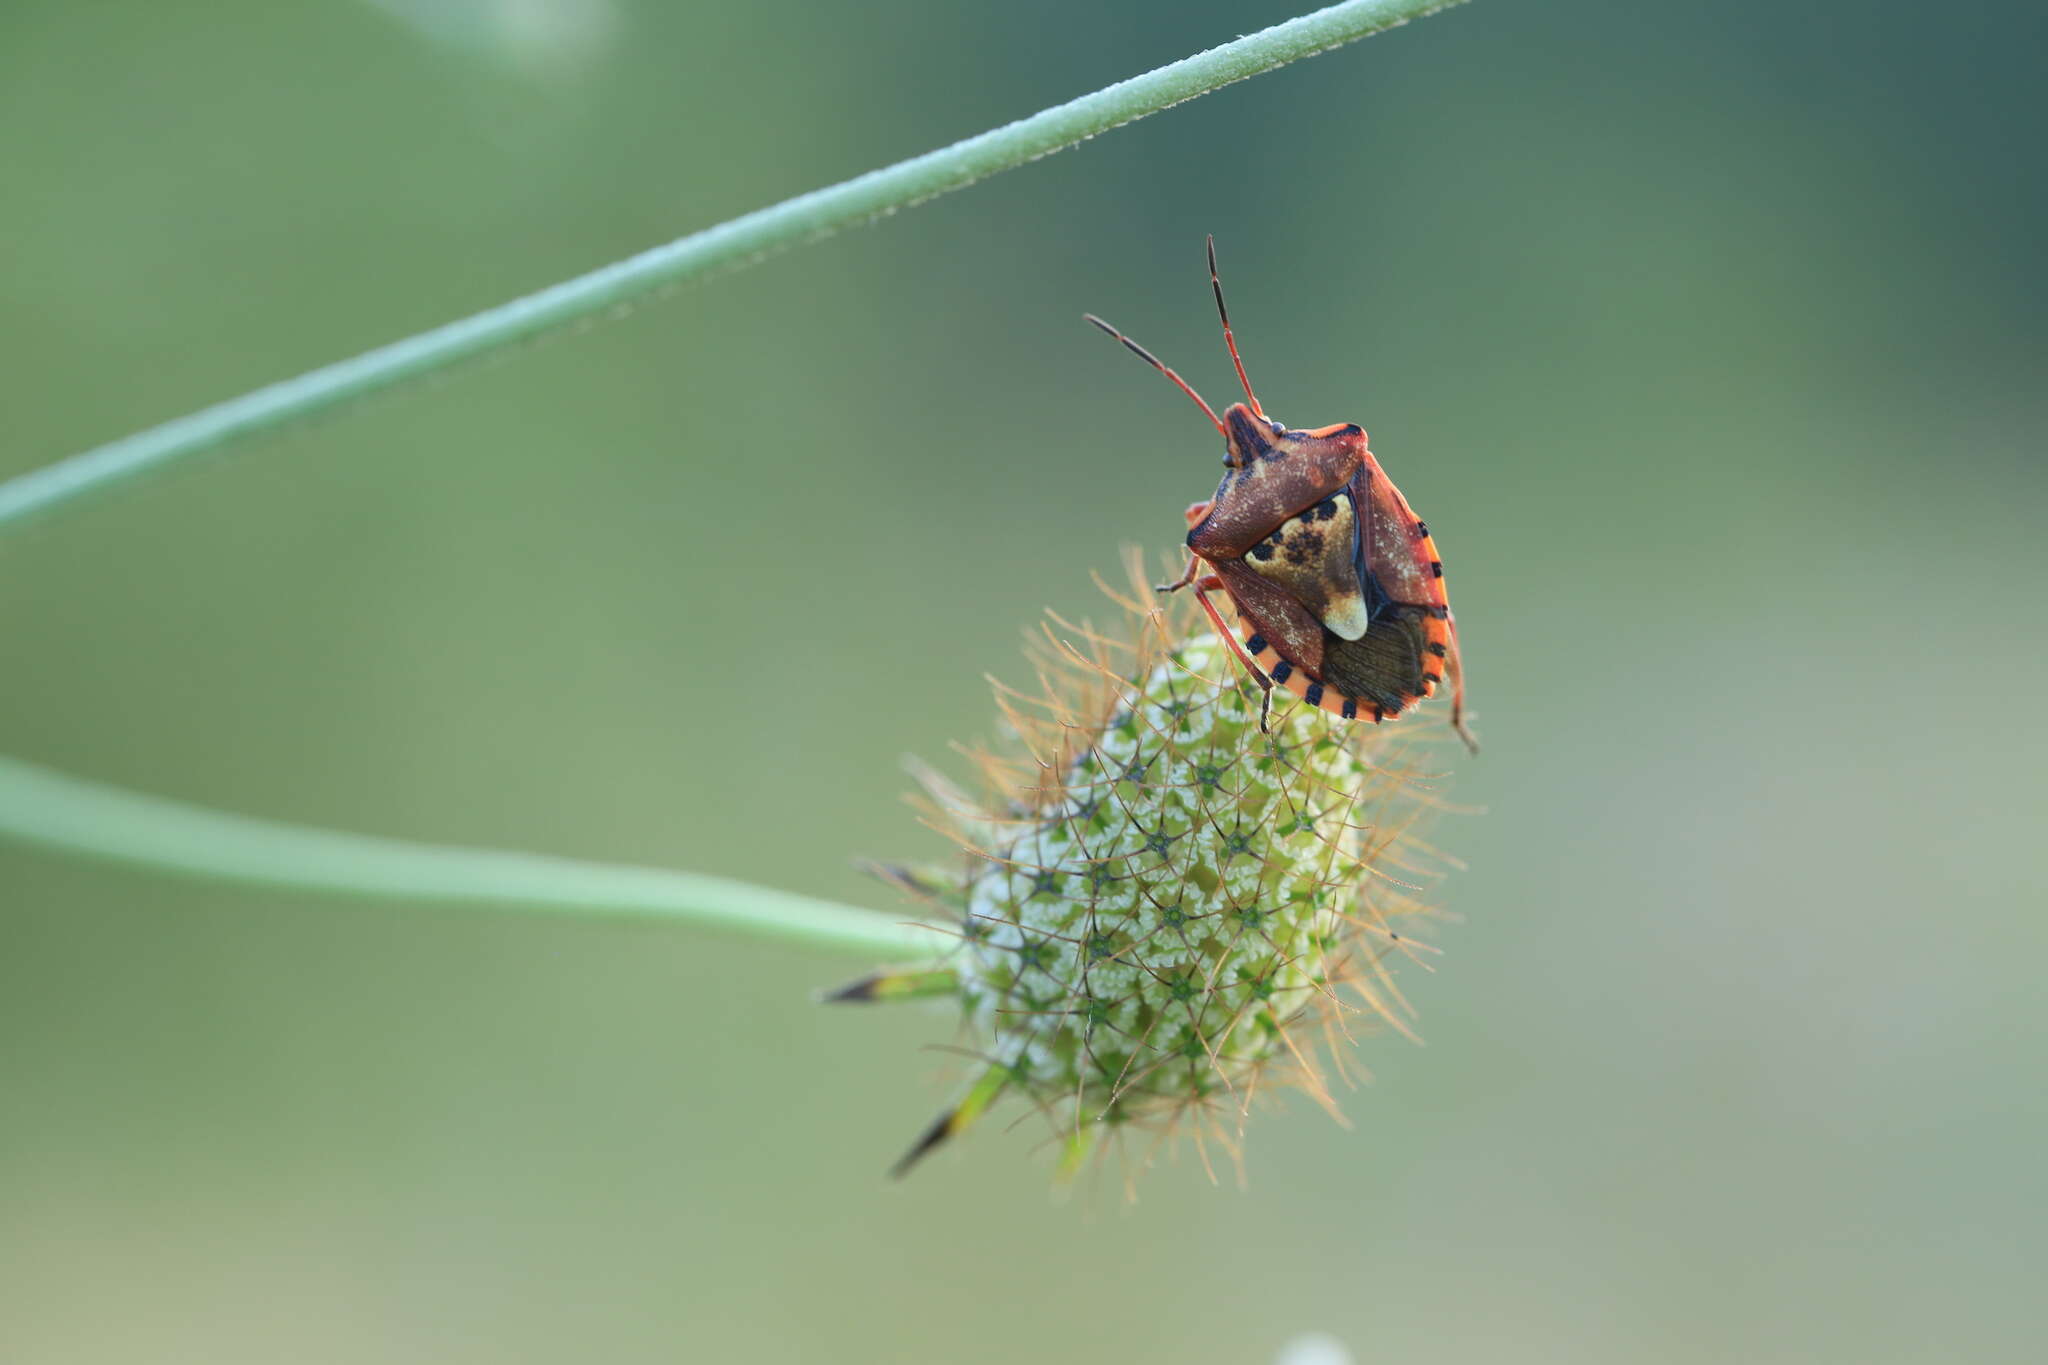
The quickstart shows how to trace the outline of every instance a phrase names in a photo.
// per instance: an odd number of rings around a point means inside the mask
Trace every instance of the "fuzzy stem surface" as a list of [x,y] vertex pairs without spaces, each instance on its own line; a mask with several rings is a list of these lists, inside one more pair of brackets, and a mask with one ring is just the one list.
[[0,483],[0,532],[140,479],[244,436],[280,427],[352,400],[614,309],[666,287],[751,263],[769,254],[911,206],[1232,83],[1450,7],[1461,0],[1344,0],[948,146],[727,221],[490,309],[205,408]]
[[511,851],[437,845],[264,820],[94,783],[10,758],[0,757],[0,839],[176,874],[265,887],[478,908],[555,912],[579,917],[661,920],[895,961],[930,959],[952,944],[951,937],[876,912],[712,876]]

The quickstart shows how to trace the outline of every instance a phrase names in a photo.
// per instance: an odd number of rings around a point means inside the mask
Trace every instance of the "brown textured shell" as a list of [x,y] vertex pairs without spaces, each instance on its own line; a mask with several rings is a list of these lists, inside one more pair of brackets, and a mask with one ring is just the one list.
[[[1213,582],[1230,599],[1244,652],[1269,679],[1315,706],[1348,719],[1383,721],[1434,693],[1448,678],[1453,696],[1452,724],[1471,745],[1463,720],[1462,666],[1439,555],[1429,531],[1368,449],[1366,433],[1351,423],[1299,432],[1237,403],[1224,414],[1232,465],[1211,501],[1189,509],[1189,549],[1215,572]],[[1344,604],[1369,599],[1372,622],[1363,632],[1355,631]],[[1352,470],[1336,498],[1325,490],[1334,471]],[[1333,546],[1330,533],[1346,522],[1352,543]],[[1303,523],[1303,514],[1334,503],[1331,515]]]

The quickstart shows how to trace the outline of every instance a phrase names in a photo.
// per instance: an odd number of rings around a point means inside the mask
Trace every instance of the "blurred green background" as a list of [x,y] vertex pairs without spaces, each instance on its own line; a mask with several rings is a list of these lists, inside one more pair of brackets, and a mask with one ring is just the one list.
[[[0,541],[0,746],[73,773],[212,805],[349,829],[682,866],[895,909],[850,860],[940,850],[899,803],[899,758],[991,732],[983,672],[1019,677],[1018,638],[1043,609],[1102,614],[1090,577],[1130,542],[1163,552],[1218,469],[1214,437],[1172,390],[1079,322],[1099,310],[1223,399],[1231,389],[1201,270],[1201,235],[1216,232],[1248,363],[1270,408],[1301,424],[1358,419],[1446,552],[1486,754],[1463,764],[1441,842],[1471,864],[1443,887],[1442,969],[1407,979],[1429,1046],[1372,1037],[1345,1132],[1300,1099],[1252,1126],[1245,1193],[1187,1160],[1056,1200],[1036,1124],[989,1127],[896,1187],[881,1172],[941,1101],[943,1016],[814,1009],[809,996],[862,964],[676,931],[214,889],[0,846],[0,1359],[15,1362],[1267,1361],[1297,1332],[1332,1332],[1363,1361],[1897,1361],[2038,1359],[2048,1224],[2043,1020],[2044,352],[2043,20],[2037,5],[1478,3],[1167,113],[939,202],[233,454]],[[960,137],[1298,12],[1298,2],[710,6],[638,0],[392,0],[304,5],[9,2],[0,9],[0,350],[8,474],[800,191]],[[795,679],[790,705],[749,688],[760,672]]]

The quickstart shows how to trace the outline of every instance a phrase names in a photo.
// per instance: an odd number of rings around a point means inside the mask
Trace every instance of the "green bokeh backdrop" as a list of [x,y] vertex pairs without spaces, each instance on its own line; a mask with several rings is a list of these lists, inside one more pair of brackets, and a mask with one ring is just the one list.
[[[1115,1180],[1054,1200],[1036,1126],[984,1132],[895,1187],[880,1172],[940,1100],[942,1017],[817,1010],[808,996],[860,964],[670,931],[197,887],[0,846],[0,1358],[12,1362],[1266,1361],[1297,1332],[1333,1332],[1364,1361],[2017,1361],[2039,1352],[2044,1222],[2044,615],[2042,21],[2035,5],[1478,3],[1192,104],[907,214],[227,456],[0,542],[0,746],[65,770],[191,801],[349,829],[691,867],[893,909],[850,860],[939,850],[901,805],[899,756],[990,733],[983,673],[1018,674],[1017,639],[1041,609],[1100,611],[1089,577],[1133,541],[1163,552],[1215,477],[1216,444],[1181,398],[1078,321],[1100,310],[1221,397],[1229,388],[1201,273],[1201,235],[1217,233],[1248,362],[1271,409],[1302,424],[1358,419],[1447,554],[1487,753],[1462,765],[1444,843],[1472,865],[1445,887],[1442,969],[1407,979],[1430,1045],[1369,1038],[1347,1132],[1300,1100],[1253,1125],[1245,1193],[1186,1159],[1152,1171],[1127,1209]],[[11,473],[828,181],[931,147],[1297,12],[1292,3],[713,6],[638,0],[397,0],[309,5],[9,2],[0,12],[0,473]]]

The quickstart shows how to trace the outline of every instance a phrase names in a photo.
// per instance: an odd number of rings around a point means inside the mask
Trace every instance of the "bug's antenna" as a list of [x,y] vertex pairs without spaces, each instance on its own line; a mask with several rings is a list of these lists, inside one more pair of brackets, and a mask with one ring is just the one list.
[[1228,439],[1228,430],[1212,409],[1191,386],[1172,369],[1164,364],[1143,347],[1120,332],[1104,320],[1092,314],[1085,314],[1084,319],[1115,339],[1171,380],[1199,406],[1221,435]]
[[1217,268],[1213,233],[1207,241],[1208,262],[1212,280],[1212,285],[1228,349],[1250,405],[1256,415],[1263,417],[1263,410],[1253,391],[1235,344]]

